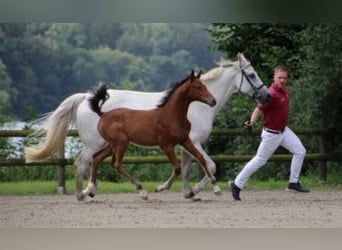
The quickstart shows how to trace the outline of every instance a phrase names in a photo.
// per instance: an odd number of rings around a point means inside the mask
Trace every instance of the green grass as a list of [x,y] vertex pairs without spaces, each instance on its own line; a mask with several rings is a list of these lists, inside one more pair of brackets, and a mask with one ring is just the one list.
[[[57,181],[20,181],[16,182],[0,182],[0,195],[49,195],[57,193]],[[100,181],[97,189],[97,193],[119,193],[136,192],[134,187],[128,182],[117,183]],[[245,186],[247,190],[283,190],[287,185],[287,181],[274,181],[276,180],[260,181],[250,179]],[[304,177],[301,179],[302,185],[313,190],[342,190],[342,183],[326,183],[324,184],[320,182],[315,178]],[[149,192],[154,192],[154,191],[158,185],[162,184],[162,182],[143,182],[142,184],[145,190]],[[67,193],[73,194],[75,191],[75,181],[72,179],[66,181],[66,187]],[[171,191],[181,192],[182,188],[182,182],[178,180],[172,185]],[[222,190],[227,190],[227,182],[218,182],[218,184]],[[209,183],[206,188],[211,191],[211,186]],[[87,181],[84,181],[84,188],[87,184]],[[191,183],[193,186],[195,183]]]
[[[342,184],[339,180],[338,182],[332,181],[328,181],[325,183],[319,181],[317,177],[313,177],[311,176],[309,177],[301,177],[301,182],[302,186],[306,187],[312,190],[341,190],[342,188]],[[246,184],[246,188],[250,190],[281,190],[286,188],[289,182],[285,181],[273,180],[261,181],[250,179]]]
[[[20,181],[16,182],[0,182],[0,195],[49,195],[57,193],[57,181]],[[97,189],[97,193],[119,193],[136,192],[135,188],[131,184],[126,182],[120,183],[107,182],[103,181],[99,181]],[[144,189],[149,192],[154,192],[158,185],[162,184],[162,182],[143,182],[142,184]],[[75,180],[67,180],[66,183],[66,187],[67,193],[75,193]],[[180,181],[176,181],[173,185],[171,189],[173,191],[182,191],[182,184]],[[86,187],[88,181],[84,181],[83,186]]]

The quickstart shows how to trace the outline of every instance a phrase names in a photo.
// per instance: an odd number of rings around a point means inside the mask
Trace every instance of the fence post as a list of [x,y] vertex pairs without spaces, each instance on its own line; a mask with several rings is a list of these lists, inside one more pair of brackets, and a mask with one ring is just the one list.
[[[319,178],[321,182],[325,183],[327,180],[327,160],[325,159],[323,159],[319,161]],[[321,134],[318,138],[319,146],[319,152],[323,154],[327,153],[325,152],[325,135]]]
[[[57,166],[57,174],[58,182],[57,193],[61,195],[66,194],[65,177],[65,164],[66,163],[62,162]],[[58,152],[58,158],[64,160],[65,158],[65,147],[63,144],[63,146]]]

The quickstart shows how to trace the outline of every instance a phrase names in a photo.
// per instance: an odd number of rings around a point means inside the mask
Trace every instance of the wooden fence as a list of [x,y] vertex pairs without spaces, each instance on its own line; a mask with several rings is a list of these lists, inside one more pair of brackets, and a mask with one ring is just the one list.
[[[327,161],[342,161],[341,156],[327,153],[325,149],[325,144],[326,136],[328,133],[328,129],[320,128],[298,128],[293,131],[299,135],[303,135],[316,136],[318,141],[318,148],[317,152],[311,153],[307,153],[304,160],[315,161],[319,161],[319,177],[321,181],[325,182],[327,178]],[[65,166],[73,164],[73,159],[69,159],[65,158],[64,149],[63,147],[58,153],[58,159],[50,159],[44,162],[30,163],[25,163],[25,159],[0,159],[0,166],[5,166],[9,167],[14,166],[26,166],[49,165],[57,165],[58,187],[58,193],[65,193]],[[124,163],[133,163],[137,164],[142,163],[165,163],[169,160],[164,156],[154,156],[132,157],[124,157]],[[210,155],[215,162],[244,162],[250,160],[254,155],[223,155]],[[238,128],[234,129],[213,129],[211,136],[241,136],[246,135],[246,131],[242,128]],[[25,137],[34,131],[31,130],[0,130],[0,137]],[[289,154],[273,154],[269,160],[270,161],[289,161],[293,155]],[[77,137],[78,135],[77,130],[68,130],[68,136]],[[259,130],[253,130],[250,135],[255,136],[260,135],[261,131]]]

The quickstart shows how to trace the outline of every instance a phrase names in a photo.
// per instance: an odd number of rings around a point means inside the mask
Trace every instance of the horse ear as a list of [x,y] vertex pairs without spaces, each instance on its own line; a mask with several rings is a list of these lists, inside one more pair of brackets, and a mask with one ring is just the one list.
[[247,60],[242,52],[240,52],[239,51],[238,56],[239,61],[246,61]]
[[241,52],[239,52],[238,55],[238,59],[240,66],[240,68],[242,68],[246,66],[245,64],[247,63],[246,60],[246,58],[245,58],[243,53]]
[[190,79],[192,82],[195,77],[194,72],[192,69],[190,75]]
[[201,70],[200,70],[197,75],[196,78],[199,79],[200,79],[201,73],[202,73]]

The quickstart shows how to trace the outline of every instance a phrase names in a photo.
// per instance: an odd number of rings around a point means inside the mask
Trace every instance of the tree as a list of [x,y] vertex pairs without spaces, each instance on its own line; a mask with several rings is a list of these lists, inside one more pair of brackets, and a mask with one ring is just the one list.
[[4,107],[11,108],[11,106],[10,99],[15,100],[17,95],[17,91],[16,89],[12,87],[12,80],[8,74],[7,71],[6,67],[3,63],[1,59],[0,60],[0,104],[4,109]]
[[[303,45],[301,48],[302,62],[299,79],[295,83],[295,87],[297,91],[295,95],[296,99],[296,104],[301,111],[302,117],[297,118],[309,126],[330,128],[334,128],[335,131],[340,131],[342,128],[342,71],[341,72],[342,64],[341,48],[342,42],[342,24],[336,24],[330,23],[318,24],[314,23],[309,25],[301,34],[301,41]],[[330,151],[342,151],[342,137],[341,133],[335,133],[326,140]]]
[[[116,88],[128,87],[132,89],[157,91],[163,89],[168,82],[182,78],[191,69],[210,68],[214,61],[213,57],[215,53],[207,51],[207,43],[211,41],[209,36],[204,30],[205,24],[133,23],[95,23],[17,23],[13,24],[0,24],[0,57],[6,69],[6,73],[11,81],[11,89],[18,92],[5,92],[11,103],[9,113],[14,114],[20,120],[32,113],[27,111],[28,105],[39,114],[52,111],[65,98],[74,93],[86,91],[97,82],[102,80]],[[4,91],[1,96],[5,96]]]
[[210,52],[206,49],[211,43],[210,38],[205,31],[206,24],[196,24],[150,23],[141,23],[137,24],[122,24],[123,33],[117,42],[117,50],[124,51],[142,57],[154,68],[154,74],[155,78],[151,78],[149,84],[151,84],[150,89],[155,90],[159,90],[164,89],[167,83],[183,77],[189,70],[202,68],[207,69],[213,67],[214,63],[214,58],[219,53]]
[[117,50],[113,50],[107,47],[103,47],[89,51],[92,58],[94,66],[92,70],[93,78],[98,79],[98,81],[102,81],[110,84],[114,88],[120,88],[123,84],[127,84],[127,80],[134,84],[135,88],[142,90],[147,88],[147,83],[149,83],[150,77],[147,72],[151,72],[151,69],[144,59],[129,53]]
[[107,46],[112,49],[116,49],[116,45],[117,41],[121,36],[123,31],[120,23],[83,23],[81,24],[83,31],[81,31],[85,34],[86,40],[84,46],[84,48],[89,49],[94,49],[103,46]]
[[298,77],[297,71],[301,64],[298,55],[300,47],[300,32],[306,28],[306,24],[288,24],[266,23],[234,24],[222,24],[218,23],[212,25],[208,30],[212,37],[214,44],[211,49],[222,51],[228,58],[235,58],[238,52],[242,52],[250,59],[261,78],[267,80],[272,79],[273,69],[276,65],[282,63],[291,68],[292,76],[294,78]]

